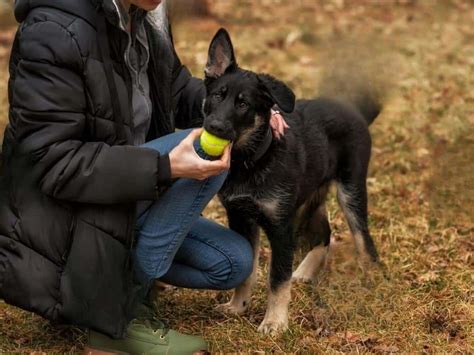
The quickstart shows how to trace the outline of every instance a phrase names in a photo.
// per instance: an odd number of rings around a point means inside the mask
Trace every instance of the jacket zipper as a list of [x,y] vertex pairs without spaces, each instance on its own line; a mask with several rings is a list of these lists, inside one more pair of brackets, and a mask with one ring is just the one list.
[[68,230],[69,236],[69,238],[67,244],[66,249],[62,256],[62,260],[66,263],[71,250],[72,245],[74,238],[74,234],[76,226],[76,216],[74,213],[72,216],[72,220]]
[[133,248],[134,240],[135,220],[135,219],[137,204],[135,203],[132,204],[133,208],[132,207],[133,210],[131,214],[130,213],[129,221],[128,232],[129,250],[132,250]]

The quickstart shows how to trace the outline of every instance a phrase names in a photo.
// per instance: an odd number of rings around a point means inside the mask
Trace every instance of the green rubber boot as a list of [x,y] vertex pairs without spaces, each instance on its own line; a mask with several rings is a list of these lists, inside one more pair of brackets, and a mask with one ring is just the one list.
[[184,355],[196,353],[207,353],[208,348],[206,343],[201,337],[182,334],[166,327],[164,323],[157,319],[145,305],[138,314],[137,318],[131,321],[127,328],[127,336],[123,339],[113,339],[101,333],[89,330],[88,344],[85,353],[93,353],[138,354],[163,354]]

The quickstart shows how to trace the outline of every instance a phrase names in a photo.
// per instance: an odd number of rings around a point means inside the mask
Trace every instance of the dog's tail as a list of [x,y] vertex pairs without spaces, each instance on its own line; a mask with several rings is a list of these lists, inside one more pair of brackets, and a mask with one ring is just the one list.
[[333,98],[352,105],[365,119],[369,125],[373,122],[380,113],[383,107],[381,97],[377,90],[366,81],[361,82],[359,78],[355,78],[352,72],[352,76],[344,76],[343,78],[339,78],[333,73],[331,77],[325,77],[323,83],[319,90],[319,95],[326,97]]
[[322,67],[324,68],[318,90],[318,95],[341,100],[354,106],[363,116],[370,125],[373,122],[383,109],[383,101],[387,96],[391,78],[390,71],[393,70],[393,66],[389,66],[383,55],[383,50],[379,56],[374,55],[373,47],[362,44],[350,44],[341,42],[335,45],[334,50],[329,52],[326,58],[323,57]]
[[348,101],[354,105],[363,116],[366,120],[369,125],[373,122],[380,113],[382,109],[382,105],[379,99],[372,93],[368,91],[364,93],[364,89],[359,89],[363,91],[355,93],[358,95],[353,95]]

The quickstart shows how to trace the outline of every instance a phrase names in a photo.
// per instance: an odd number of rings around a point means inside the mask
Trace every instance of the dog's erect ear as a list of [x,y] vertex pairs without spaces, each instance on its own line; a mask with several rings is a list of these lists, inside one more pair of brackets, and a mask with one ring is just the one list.
[[270,97],[273,101],[283,112],[289,113],[294,110],[295,102],[295,95],[291,89],[287,85],[271,76],[266,74],[259,74],[257,77],[261,83],[262,83]]
[[235,59],[233,47],[229,34],[225,29],[221,28],[216,34],[211,42],[208,53],[208,58],[205,70],[205,77],[214,79],[224,74],[225,72],[234,70],[238,67]]

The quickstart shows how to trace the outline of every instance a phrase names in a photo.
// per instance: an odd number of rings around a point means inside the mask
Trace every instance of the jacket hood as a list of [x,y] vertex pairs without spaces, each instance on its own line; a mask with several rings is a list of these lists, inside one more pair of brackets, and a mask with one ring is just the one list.
[[[57,9],[79,17],[83,19],[95,27],[97,22],[97,7],[102,6],[109,20],[116,25],[120,25],[120,7],[119,0],[78,0],[74,1],[66,0],[16,0],[14,10],[15,17],[18,22],[23,22],[26,18],[31,10],[38,7],[47,7]],[[169,25],[168,21],[166,1],[163,1],[155,10],[148,13],[148,21],[157,29],[162,32],[168,32]]]
[[18,22],[24,22],[30,11],[38,7],[48,7],[57,9],[80,17],[92,24],[95,24],[96,11],[95,8],[100,3],[112,2],[114,0],[81,0],[77,1],[59,0],[16,0],[15,2],[14,11],[15,17]]

